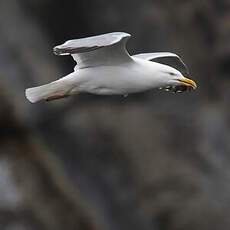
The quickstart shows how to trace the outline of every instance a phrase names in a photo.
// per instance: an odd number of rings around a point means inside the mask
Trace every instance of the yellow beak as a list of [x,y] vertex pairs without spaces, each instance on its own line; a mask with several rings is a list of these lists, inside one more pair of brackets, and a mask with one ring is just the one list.
[[191,87],[195,90],[197,87],[196,83],[192,80],[188,78],[184,77],[183,79],[178,79],[179,82],[186,86],[187,86]]

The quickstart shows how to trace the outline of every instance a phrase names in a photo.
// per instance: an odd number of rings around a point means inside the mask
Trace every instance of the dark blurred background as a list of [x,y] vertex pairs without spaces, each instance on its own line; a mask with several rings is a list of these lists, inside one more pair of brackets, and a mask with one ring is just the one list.
[[[230,0],[225,0],[67,0],[0,0],[0,198],[0,230],[7,230],[138,230],[230,230],[230,82]],[[197,91],[177,95],[159,91],[154,91],[125,97],[104,97],[89,95],[82,95],[47,103],[31,104],[25,99],[24,92],[25,88],[47,83],[67,74],[72,71],[75,64],[71,57],[57,57],[52,54],[52,47],[70,39],[84,37],[114,31],[123,31],[133,34],[127,46],[131,54],[159,51],[170,51],[179,54],[191,70],[190,77],[198,83]]]

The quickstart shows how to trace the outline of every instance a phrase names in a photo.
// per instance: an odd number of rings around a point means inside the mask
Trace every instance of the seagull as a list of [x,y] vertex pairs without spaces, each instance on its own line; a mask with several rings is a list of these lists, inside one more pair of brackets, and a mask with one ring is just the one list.
[[71,55],[77,64],[73,72],[53,82],[40,86],[26,89],[25,94],[27,99],[32,103],[38,102],[44,100],[49,101],[66,97],[72,95],[82,93],[88,93],[100,95],[122,95],[126,96],[129,94],[147,91],[157,88],[178,93],[189,90],[193,90],[197,88],[196,82],[186,77],[188,73],[188,69],[180,57],[176,54],[167,52],[151,53],[144,53],[131,56],[126,49],[126,44],[131,35],[124,32],[114,32],[101,35],[71,40],[67,41],[63,44],[52,48],[55,55]]

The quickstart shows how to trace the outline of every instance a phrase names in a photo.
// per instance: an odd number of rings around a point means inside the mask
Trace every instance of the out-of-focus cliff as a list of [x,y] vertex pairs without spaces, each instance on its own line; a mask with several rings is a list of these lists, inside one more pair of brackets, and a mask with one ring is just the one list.
[[[117,1],[94,0],[62,1],[42,0],[38,1],[26,0],[1,0],[0,7],[0,137],[0,230],[68,229],[91,230],[95,229],[192,230],[203,230],[230,229],[229,213],[230,209],[230,111],[229,107],[230,93],[230,2],[226,0],[183,1],[135,0]],[[198,84],[198,91],[177,95],[157,91],[124,97],[101,97],[90,95],[83,95],[57,101],[32,105],[25,99],[24,92],[25,88],[49,82],[71,72],[75,62],[69,57],[57,57],[52,54],[52,47],[68,39],[89,36],[114,31],[126,31],[133,35],[128,44],[129,53],[169,51],[179,54],[191,69],[191,76]]]

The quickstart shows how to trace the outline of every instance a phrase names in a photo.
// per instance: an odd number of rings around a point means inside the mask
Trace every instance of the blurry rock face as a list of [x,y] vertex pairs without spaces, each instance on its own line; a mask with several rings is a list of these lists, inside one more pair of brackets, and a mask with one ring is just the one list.
[[[0,63],[1,91],[0,124],[1,130],[0,153],[0,212],[0,229],[103,229],[137,229],[204,230],[229,229],[230,172],[229,167],[230,138],[229,119],[229,43],[229,28],[230,6],[228,0],[216,1],[128,1],[88,1],[28,1],[9,0],[0,2]],[[103,33],[111,31],[126,31],[134,35],[127,46],[131,53],[160,51],[171,51],[180,54],[190,68],[192,77],[198,82],[198,90],[192,94],[172,95],[156,91],[127,97],[98,97],[89,95],[77,96],[70,99],[32,105],[24,99],[24,88],[49,82],[73,70],[74,62],[68,57],[58,58],[51,54],[52,47],[68,39]]]

